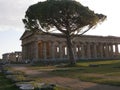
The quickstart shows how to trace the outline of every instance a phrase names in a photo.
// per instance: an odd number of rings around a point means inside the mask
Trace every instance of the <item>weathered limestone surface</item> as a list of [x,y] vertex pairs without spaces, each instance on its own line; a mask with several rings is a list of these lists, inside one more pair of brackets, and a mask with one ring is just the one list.
[[24,84],[17,84],[17,86],[18,86],[20,90],[34,90],[34,86],[32,84],[26,83],[22,83]]
[[[56,60],[58,61],[63,60],[67,60],[69,56],[68,57],[68,52],[67,48],[66,41],[62,36],[63,35],[58,34],[61,38],[49,35],[40,34],[39,32],[35,33],[33,33],[29,31],[25,31],[21,38],[22,42],[22,56],[23,60],[29,60],[33,61],[38,60],[51,61]],[[120,37],[108,36],[96,36],[85,35],[81,36],[75,36],[77,37],[73,40],[74,50],[75,58],[79,60],[82,59],[115,59],[120,58],[119,48],[118,46],[120,43]]]

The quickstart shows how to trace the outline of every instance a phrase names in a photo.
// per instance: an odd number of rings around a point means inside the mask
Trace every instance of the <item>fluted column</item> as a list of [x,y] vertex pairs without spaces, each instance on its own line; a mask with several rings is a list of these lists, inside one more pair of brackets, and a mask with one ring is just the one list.
[[111,47],[109,43],[108,45],[108,54],[110,58],[111,56],[110,57],[111,54]]
[[35,60],[38,60],[38,42],[35,42],[34,47],[35,56]]
[[113,56],[113,46],[114,45],[110,44],[110,52],[112,58]]
[[52,59],[52,52],[53,54],[52,49],[52,43],[53,42],[49,41],[49,59]]
[[76,54],[77,60],[80,56],[80,47],[79,42],[76,46]]
[[86,58],[91,58],[91,54],[90,43],[88,43],[87,46],[87,55],[88,57]]
[[118,48],[118,44],[115,44],[115,54],[118,54],[119,53]]
[[101,42],[100,47],[100,57],[103,58],[103,44]]
[[46,59],[47,58],[46,53],[47,52],[46,49],[46,42],[43,42],[43,58]]
[[51,52],[52,54],[52,58],[54,61],[55,57],[55,49],[54,42],[51,43],[52,52]]
[[81,47],[82,46],[78,45],[78,50],[77,54],[78,58],[80,58],[81,52]]
[[59,48],[60,52],[60,59],[63,59],[63,49],[62,51],[63,47],[62,42],[59,46],[60,50]]
[[82,43],[81,46],[81,57],[84,58],[85,58],[85,54],[84,43]]
[[94,43],[94,47],[93,45],[94,49],[93,47],[94,51],[94,58],[97,58],[97,48],[96,50],[97,43]]
[[25,50],[25,45],[22,45],[22,59],[25,60],[26,53]]
[[107,59],[109,56],[109,47],[107,43],[105,46],[105,51]]
[[74,53],[74,57],[77,58],[77,48],[78,48],[76,44],[74,44],[73,53]]

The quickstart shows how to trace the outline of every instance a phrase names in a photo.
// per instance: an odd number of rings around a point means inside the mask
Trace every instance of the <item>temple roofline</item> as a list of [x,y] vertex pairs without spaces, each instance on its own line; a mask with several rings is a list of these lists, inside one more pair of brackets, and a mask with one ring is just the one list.
[[[80,37],[89,37],[93,38],[91,37],[96,38],[113,38],[120,39],[120,37],[116,36],[107,36],[93,35],[75,35],[75,37],[79,36]],[[22,39],[32,36],[34,33],[30,31],[25,31],[21,37],[20,40],[24,40]],[[53,33],[50,35],[51,34],[46,34],[39,32],[41,33],[37,32],[37,35],[44,35],[57,36],[61,38],[64,38],[62,34],[58,33]]]

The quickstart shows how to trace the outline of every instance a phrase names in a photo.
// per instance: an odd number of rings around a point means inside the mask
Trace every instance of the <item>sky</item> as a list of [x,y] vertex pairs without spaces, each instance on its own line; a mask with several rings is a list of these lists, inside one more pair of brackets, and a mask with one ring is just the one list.
[[[45,1],[43,0],[0,0],[0,58],[2,58],[2,54],[17,51],[21,51],[21,43],[20,38],[24,31],[25,31],[24,26],[22,22],[23,17],[24,19],[25,12],[28,8],[31,5],[36,3],[40,1]],[[120,9],[119,0],[76,0],[78,1],[85,6],[87,6],[92,10],[96,12],[94,13],[101,13],[107,16],[107,18],[103,23],[98,25],[95,29],[91,30],[85,34],[94,35],[111,36],[119,36],[120,38],[120,28],[119,24],[120,18],[119,19],[120,14],[119,7]]]

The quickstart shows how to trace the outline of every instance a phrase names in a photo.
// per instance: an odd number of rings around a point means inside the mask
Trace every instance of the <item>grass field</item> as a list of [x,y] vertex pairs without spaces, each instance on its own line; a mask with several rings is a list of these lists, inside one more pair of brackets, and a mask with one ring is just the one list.
[[[4,74],[0,73],[0,90],[19,90],[15,85],[14,83],[9,80],[5,78]],[[72,90],[70,89],[59,86],[57,86],[53,89],[58,90]],[[34,89],[37,90],[39,89]]]
[[[81,61],[77,63],[77,65],[72,67],[64,64],[60,65],[50,66],[27,66],[28,69],[33,70],[43,71],[48,72],[48,75],[57,76],[73,78],[78,79],[84,81],[93,82],[102,84],[106,84],[111,85],[120,86],[120,60],[108,60],[100,61],[96,60],[98,61]],[[0,75],[0,90],[18,90],[10,80],[6,79],[4,75],[1,72]],[[55,90],[71,90],[63,87],[59,87],[57,86]],[[36,77],[32,78],[31,76],[31,79],[34,79],[40,81],[41,77],[39,80],[38,78],[40,77],[34,78]],[[19,74],[23,74],[23,75],[25,74],[24,71],[20,72],[19,70]],[[12,68],[10,68],[6,67],[6,69],[12,70]],[[16,71],[17,72],[18,74],[18,71]],[[14,72],[15,74],[15,71]]]
[[14,84],[15,83],[13,83],[9,80],[5,78],[5,77],[1,72],[0,75],[0,90],[20,90],[16,88]]
[[120,86],[120,60],[107,60],[105,61],[82,61],[77,63],[76,67],[70,67],[70,69],[59,69],[55,70],[50,74],[55,75],[65,77],[75,78],[85,81],[93,82],[102,84],[106,84],[111,85]]

